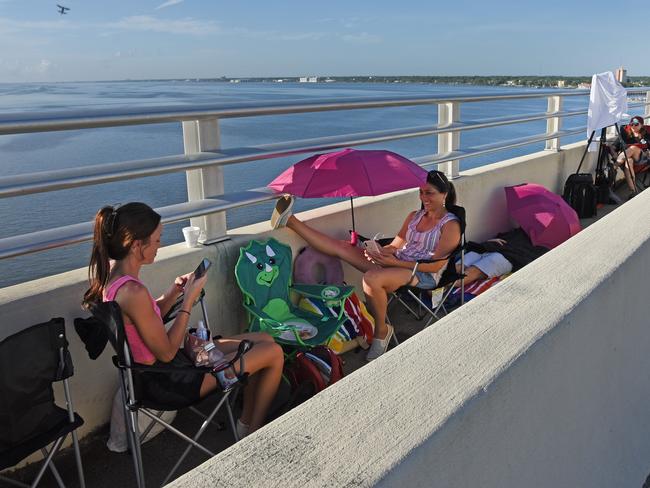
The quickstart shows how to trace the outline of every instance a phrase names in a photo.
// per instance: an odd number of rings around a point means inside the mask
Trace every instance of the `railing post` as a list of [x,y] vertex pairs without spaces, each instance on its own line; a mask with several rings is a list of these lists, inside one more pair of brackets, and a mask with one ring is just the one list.
[[[438,104],[438,125],[442,127],[448,126],[460,120],[460,102],[446,102]],[[460,148],[460,131],[446,132],[438,134],[438,155],[455,151]],[[459,160],[457,159],[437,165],[446,175],[450,179],[459,177]]]
[[[220,149],[220,139],[219,122],[217,118],[193,121],[186,121],[182,122],[183,130],[184,151],[186,155],[204,151],[214,151]],[[189,201],[198,200],[210,196],[224,194],[224,187],[223,168],[216,166],[187,171],[186,176],[188,196]],[[225,212],[217,213],[191,219],[191,225],[200,227],[206,235],[203,242],[208,243],[226,236],[226,219]]]
[[[547,113],[552,114],[556,114],[562,111],[563,98],[560,96],[549,96],[548,98]],[[561,131],[561,117],[553,117],[548,119],[547,120],[547,129],[545,133],[550,134]],[[546,140],[545,149],[556,152],[560,150],[560,138]]]
[[650,91],[647,91],[646,94],[645,101],[644,114],[644,119],[645,117],[645,116],[650,115]]

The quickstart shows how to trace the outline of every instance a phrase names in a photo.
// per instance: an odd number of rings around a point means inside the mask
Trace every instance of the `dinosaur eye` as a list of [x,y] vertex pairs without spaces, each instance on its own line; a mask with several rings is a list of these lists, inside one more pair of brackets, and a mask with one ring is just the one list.
[[269,258],[269,263],[273,265],[274,264],[276,263],[276,260],[273,258]]
[[265,266],[261,263],[257,263],[256,267],[260,270],[262,270],[264,267]]

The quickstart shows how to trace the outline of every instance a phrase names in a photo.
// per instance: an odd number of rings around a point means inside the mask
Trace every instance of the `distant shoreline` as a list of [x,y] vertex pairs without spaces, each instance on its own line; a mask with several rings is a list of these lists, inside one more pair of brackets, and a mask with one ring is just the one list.
[[[38,83],[110,83],[133,82],[199,82],[248,83],[252,82],[263,83],[327,83],[331,82],[348,83],[408,83],[431,84],[489,86],[528,88],[588,88],[591,81],[591,76],[567,76],[553,75],[541,76],[519,75],[508,76],[504,75],[477,76],[371,76],[333,76],[241,77],[187,78],[101,80],[87,81],[58,81],[22,82],[27,84]],[[650,86],[650,77],[642,76],[628,77],[628,82],[623,86],[632,87]],[[0,84],[20,84],[21,82],[1,82]]]
[[393,76],[310,76],[298,77],[294,76],[278,77],[233,77],[199,78],[155,79],[102,80],[106,82],[137,82],[144,81],[148,82],[165,81],[194,82],[259,83],[326,83],[330,82],[349,83],[411,83],[456,85],[454,84],[489,86],[499,86],[531,88],[558,88],[558,82],[563,81],[565,85],[560,88],[577,88],[582,83],[587,83],[591,82],[591,76],[577,77],[550,76],[507,76],[503,75],[483,76]]

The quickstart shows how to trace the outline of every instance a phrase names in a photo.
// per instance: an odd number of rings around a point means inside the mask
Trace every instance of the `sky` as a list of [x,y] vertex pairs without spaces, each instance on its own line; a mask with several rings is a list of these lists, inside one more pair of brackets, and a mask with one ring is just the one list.
[[[630,43],[641,42],[641,52],[645,52],[641,23],[634,29],[634,6],[631,2],[577,1],[572,2],[551,0],[543,2],[506,1],[476,2],[461,0],[443,1],[328,0],[324,2],[283,0],[0,0],[0,82],[30,82],[184,78],[379,75],[545,75],[588,76],[624,65],[631,76],[650,75],[650,57],[636,54]],[[70,8],[66,15],[59,15],[56,2]],[[628,39],[636,30],[639,40]],[[638,13],[645,19],[645,8]]]

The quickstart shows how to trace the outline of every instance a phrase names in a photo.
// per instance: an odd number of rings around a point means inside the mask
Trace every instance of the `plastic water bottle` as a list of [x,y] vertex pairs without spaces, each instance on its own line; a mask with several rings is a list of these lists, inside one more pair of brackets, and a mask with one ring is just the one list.
[[203,340],[208,340],[209,338],[209,334],[208,330],[205,325],[205,323],[201,320],[199,320],[197,326],[195,333],[195,336]]
[[215,343],[210,341],[204,345],[203,349],[208,353],[208,364],[213,366],[217,366],[223,362],[224,355],[222,351],[217,348],[216,347]]

